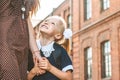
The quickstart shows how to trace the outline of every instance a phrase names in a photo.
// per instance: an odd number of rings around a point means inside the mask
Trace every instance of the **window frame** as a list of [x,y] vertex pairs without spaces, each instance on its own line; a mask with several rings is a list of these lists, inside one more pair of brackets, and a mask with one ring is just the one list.
[[[110,41],[108,40],[101,43],[101,77],[104,78],[110,78],[112,76],[111,65],[111,56],[110,52],[111,54],[110,45]],[[109,44],[109,48],[108,46]],[[106,48],[106,46],[107,46],[107,47]],[[108,76],[108,74],[109,74],[109,75]]]
[[85,20],[89,20],[92,16],[92,0],[84,0],[84,18]]
[[101,0],[101,4],[102,8],[101,6],[102,10],[103,11],[104,11],[110,8],[110,0]]
[[[85,59],[85,80],[91,80],[92,78],[92,48],[90,47],[88,47],[84,49],[85,57],[84,61]],[[89,56],[91,53],[91,57],[88,58],[88,54]],[[91,52],[89,52],[90,50],[91,48]]]

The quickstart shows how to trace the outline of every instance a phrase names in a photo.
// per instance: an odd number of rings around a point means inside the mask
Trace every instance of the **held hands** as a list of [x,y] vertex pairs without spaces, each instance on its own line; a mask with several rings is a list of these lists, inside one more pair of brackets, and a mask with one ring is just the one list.
[[51,65],[47,59],[48,58],[42,57],[40,56],[40,52],[37,52],[33,54],[34,67],[35,69],[36,75],[41,75],[45,73],[45,72],[50,70],[51,69]]
[[36,71],[35,71],[37,76],[40,75],[44,74],[46,71],[50,71],[51,67],[51,65],[48,60],[44,57],[41,57],[41,59],[39,63],[36,58],[35,62],[35,66],[34,67]]
[[42,69],[39,68],[39,63],[37,59],[35,59],[35,63],[34,67],[35,73],[37,76],[45,73],[46,71]]
[[36,70],[36,75],[40,75],[45,73],[46,71],[42,69],[39,68],[39,63],[41,62],[42,58],[40,55],[40,53],[41,52],[37,51],[33,53],[33,56],[34,68],[38,70]]

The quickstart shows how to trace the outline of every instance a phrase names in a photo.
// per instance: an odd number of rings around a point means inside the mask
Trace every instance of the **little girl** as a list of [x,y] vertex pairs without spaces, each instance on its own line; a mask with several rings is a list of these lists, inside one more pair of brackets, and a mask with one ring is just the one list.
[[[66,50],[61,46],[57,43],[57,42],[61,40],[64,36],[63,34],[66,26],[66,24],[63,18],[62,18],[58,16],[50,16],[52,17],[48,17],[45,21],[41,23],[39,27],[40,33],[40,40],[37,41],[39,48],[41,52],[42,59],[41,59],[40,63],[36,64],[38,65],[36,66],[40,68],[38,69],[42,69],[46,71],[46,72],[40,75],[31,76],[33,77],[33,80],[72,80],[72,74],[73,68],[71,60]],[[34,65],[30,66],[32,67],[29,66],[27,67],[31,70],[32,69]],[[29,74],[28,79],[30,76]],[[29,59],[31,59],[30,57]]]

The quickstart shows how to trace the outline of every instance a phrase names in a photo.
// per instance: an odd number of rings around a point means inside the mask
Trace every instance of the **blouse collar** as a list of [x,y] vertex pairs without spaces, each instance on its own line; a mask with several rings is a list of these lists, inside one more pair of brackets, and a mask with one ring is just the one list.
[[42,51],[45,57],[49,57],[51,55],[52,51],[56,50],[53,48],[54,41],[49,44],[45,46],[41,46],[40,40],[36,40],[37,44],[37,45],[40,51],[41,50]]

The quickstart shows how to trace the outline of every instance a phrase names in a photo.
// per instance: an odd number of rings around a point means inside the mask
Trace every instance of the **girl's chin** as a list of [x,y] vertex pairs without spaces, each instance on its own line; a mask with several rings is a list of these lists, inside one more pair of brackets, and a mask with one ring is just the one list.
[[49,31],[45,30],[40,30],[40,33],[47,33]]

